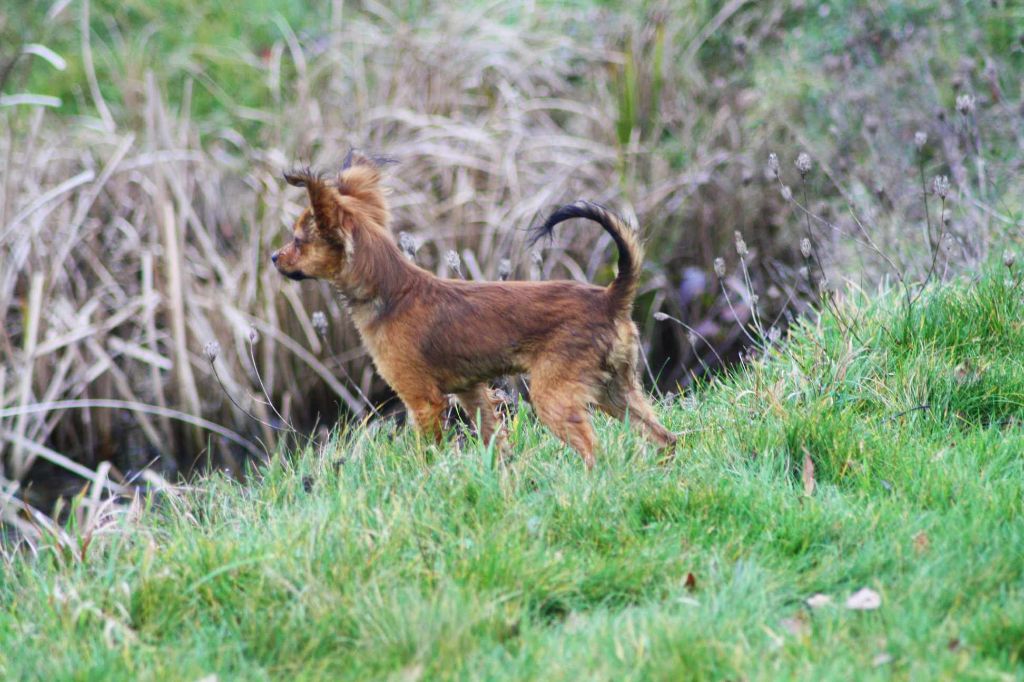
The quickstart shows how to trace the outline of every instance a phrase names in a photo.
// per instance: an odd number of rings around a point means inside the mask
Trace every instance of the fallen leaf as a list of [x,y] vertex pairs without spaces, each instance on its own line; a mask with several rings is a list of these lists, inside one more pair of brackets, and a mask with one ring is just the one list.
[[865,587],[852,594],[846,601],[846,608],[853,610],[873,610],[878,609],[881,605],[881,598],[879,594],[873,590]]
[[872,663],[874,667],[879,667],[883,665],[887,665],[893,661],[893,656],[887,652],[882,652],[874,657]]
[[684,581],[684,585],[687,590],[694,591],[696,588],[696,577],[692,572],[688,572],[686,576]]
[[804,601],[810,609],[817,609],[831,604],[833,600],[831,596],[819,593],[816,593]]
[[804,453],[802,472],[803,487],[805,496],[812,496],[816,486],[814,477],[815,467],[809,454],[805,448]]
[[809,633],[809,627],[803,612],[798,612],[795,617],[782,619],[779,625],[790,634],[796,637],[802,637]]
[[925,531],[919,531],[913,538],[913,544],[915,551],[919,554],[926,552],[929,549],[930,543],[929,537]]

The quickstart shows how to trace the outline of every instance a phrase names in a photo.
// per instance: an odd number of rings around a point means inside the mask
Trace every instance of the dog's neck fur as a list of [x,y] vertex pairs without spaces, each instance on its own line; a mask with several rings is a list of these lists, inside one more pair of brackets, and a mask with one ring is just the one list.
[[352,234],[352,246],[346,265],[332,278],[332,284],[345,298],[353,320],[359,331],[364,337],[374,324],[384,318],[418,287],[424,286],[432,276],[408,261],[404,256],[387,229],[362,226]]

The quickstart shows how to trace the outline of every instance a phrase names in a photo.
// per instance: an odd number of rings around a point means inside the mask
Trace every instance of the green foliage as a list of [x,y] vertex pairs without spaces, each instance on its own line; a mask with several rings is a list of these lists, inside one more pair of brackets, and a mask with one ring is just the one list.
[[[926,292],[907,319],[898,295],[849,300],[842,311],[858,321],[858,340],[847,337],[832,318],[800,324],[787,339],[732,375],[662,409],[667,425],[686,434],[676,460],[666,466],[624,425],[598,417],[602,456],[591,474],[523,409],[508,425],[517,456],[509,466],[495,466],[492,453],[473,440],[423,449],[408,431],[385,424],[374,432],[359,427],[336,434],[321,455],[311,451],[280,457],[242,486],[216,473],[144,511],[140,519],[96,538],[85,562],[49,551],[15,554],[0,576],[0,675],[6,678],[197,678],[215,672],[225,678],[365,679],[394,676],[415,679],[646,679],[713,678],[780,679],[1010,677],[1024,674],[1021,643],[1024,590],[1024,435],[1020,429],[1024,300],[1018,280],[1000,266],[978,278]],[[855,612],[842,606],[849,594],[867,585],[883,597],[879,611]],[[802,480],[805,455],[811,459],[818,488],[807,497]],[[811,611],[803,601],[817,592],[833,596],[834,604]]]
[[[222,125],[240,116],[239,108],[273,107],[273,92],[256,63],[268,57],[273,42],[282,40],[289,31],[313,41],[323,32],[329,6],[288,0],[259,0],[243,4],[229,0],[210,2],[179,0],[155,4],[141,0],[90,2],[91,45],[98,84],[103,95],[111,105],[130,112],[143,95],[129,86],[143,82],[150,71],[177,104],[182,102],[187,81],[196,84],[190,96],[191,116]],[[86,74],[80,27],[82,5],[74,2],[51,20],[37,3],[28,3],[9,18],[4,35],[10,48],[29,42],[43,43],[67,60],[67,68],[59,73],[41,59],[30,60],[19,85],[29,92],[60,97],[66,113],[91,113],[93,104],[84,88]],[[289,65],[286,60],[282,77],[287,78]]]
[[616,125],[616,134],[619,145],[624,148],[629,144],[635,131],[643,140],[649,138],[658,121],[658,109],[662,90],[664,86],[664,61],[666,37],[665,19],[659,16],[652,24],[652,34],[649,40],[640,45],[634,45],[632,39],[628,40],[623,55],[623,62],[616,75],[618,114]]

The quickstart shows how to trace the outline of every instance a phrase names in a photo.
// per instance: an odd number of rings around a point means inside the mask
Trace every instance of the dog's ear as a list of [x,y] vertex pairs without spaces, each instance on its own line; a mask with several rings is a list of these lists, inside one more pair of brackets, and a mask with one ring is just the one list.
[[288,171],[284,173],[284,179],[289,185],[306,188],[317,227],[325,237],[330,238],[343,228],[344,205],[337,189],[330,183],[325,181],[321,174],[313,171],[309,168]]
[[288,170],[283,173],[283,179],[290,185],[304,188],[320,180],[320,175],[308,167]]
[[346,158],[343,168],[338,177],[338,188],[341,193],[359,199],[367,199],[369,195],[379,191],[382,174],[380,166],[375,159],[359,152],[351,151]]
[[371,155],[355,149],[350,149],[344,160],[338,179],[338,189],[345,195],[350,195],[360,199],[367,199],[370,194],[381,191],[380,183],[383,175],[382,170],[385,166],[397,162],[394,158],[376,155]]

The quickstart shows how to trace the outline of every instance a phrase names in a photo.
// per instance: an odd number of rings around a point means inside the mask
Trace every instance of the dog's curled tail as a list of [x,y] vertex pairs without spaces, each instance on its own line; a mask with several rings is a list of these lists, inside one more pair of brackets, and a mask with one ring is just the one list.
[[629,317],[633,301],[637,291],[643,252],[637,232],[611,211],[595,203],[583,200],[579,200],[556,210],[543,225],[533,228],[529,242],[531,246],[543,237],[552,235],[555,225],[573,218],[584,218],[597,222],[610,234],[616,245],[618,252],[618,273],[607,289],[611,305],[621,317]]

